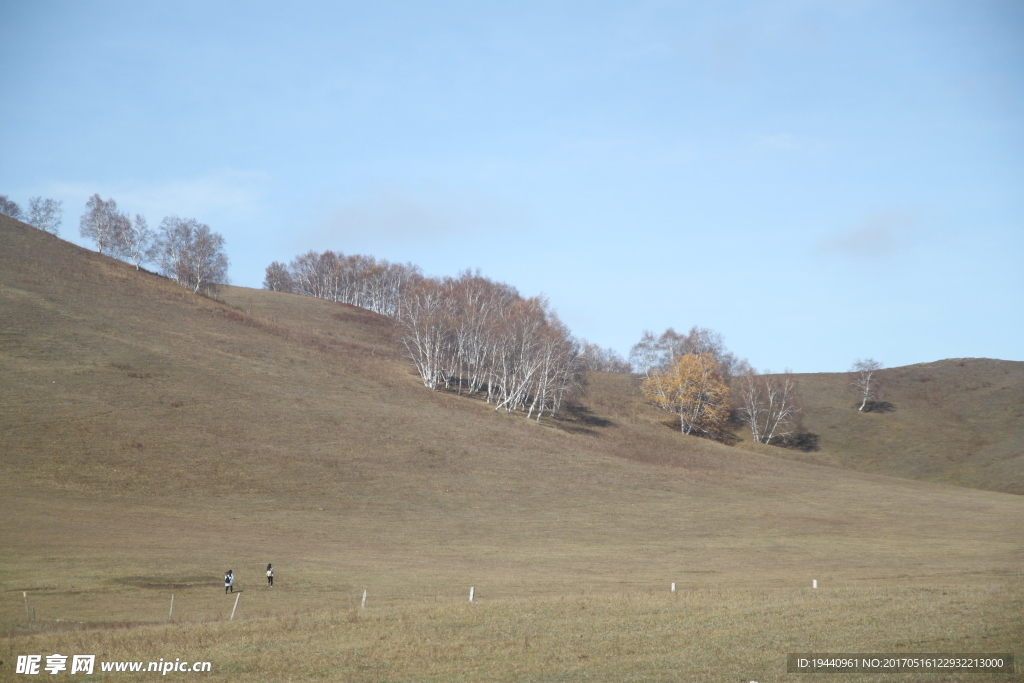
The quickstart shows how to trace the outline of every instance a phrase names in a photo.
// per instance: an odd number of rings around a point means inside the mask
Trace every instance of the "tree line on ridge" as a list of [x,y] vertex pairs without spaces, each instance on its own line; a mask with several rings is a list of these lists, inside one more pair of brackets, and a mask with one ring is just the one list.
[[[327,250],[305,252],[286,264],[274,260],[266,269],[263,287],[358,306],[395,319],[399,339],[425,386],[480,397],[498,410],[525,412],[528,418],[557,417],[564,402],[584,387],[586,371],[640,374],[640,391],[651,404],[675,415],[681,433],[725,440],[731,422],[746,423],[755,442],[796,447],[812,446],[803,430],[799,383],[792,372],[760,372],[728,350],[720,333],[695,326],[683,335],[670,328],[658,336],[646,330],[625,360],[615,351],[573,336],[544,297],[524,297],[513,287],[467,270],[456,277],[428,277],[417,266]],[[224,238],[193,218],[165,217],[155,232],[143,215],[122,213],[114,200],[94,194],[80,219],[80,234],[94,241],[98,251],[133,264],[137,269],[152,261],[163,274],[196,293],[208,292],[228,279]],[[860,412],[891,412],[892,404],[882,400],[882,364],[872,359],[856,360],[849,373],[849,387],[858,395]],[[5,195],[0,195],[0,213],[58,235],[63,213],[61,201],[32,197],[27,214]]]
[[[583,387],[587,370],[641,375],[641,392],[650,403],[677,416],[680,432],[715,439],[727,439],[729,423],[746,423],[755,442],[801,448],[815,447],[814,439],[803,430],[799,384],[793,372],[760,372],[728,350],[720,333],[696,326],[683,335],[670,328],[659,336],[646,330],[626,360],[614,351],[573,336],[543,297],[524,298],[515,288],[466,270],[457,277],[427,277],[413,264],[398,264],[361,255],[329,251],[304,253],[287,264],[276,261],[266,268],[265,289],[296,293],[359,306],[393,318],[399,331],[398,338],[426,387],[479,396],[499,409],[524,411],[528,417],[556,416],[565,400]],[[869,359],[857,362],[851,372],[851,386],[862,399],[861,410],[879,395],[878,370],[882,365]]]
[[399,339],[427,388],[445,388],[466,395],[479,395],[498,410],[522,410],[530,418],[540,419],[544,413],[556,417],[565,399],[582,385],[586,351],[542,297],[523,297],[516,289],[467,270],[455,278],[427,277],[413,264],[398,264],[361,255],[347,255],[329,251],[304,253],[287,264],[275,261],[266,268],[265,289],[296,293],[360,306],[395,319]]

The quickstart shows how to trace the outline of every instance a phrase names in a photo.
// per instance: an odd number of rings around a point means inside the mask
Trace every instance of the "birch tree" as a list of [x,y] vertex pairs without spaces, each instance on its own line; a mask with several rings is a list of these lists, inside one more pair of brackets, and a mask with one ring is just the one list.
[[130,226],[130,222],[125,214],[119,213],[115,199],[103,200],[98,194],[94,194],[86,203],[86,212],[80,217],[80,236],[93,240],[96,244],[98,253],[117,257],[119,250],[120,233]]
[[211,231],[209,227],[191,218],[185,219],[170,215],[162,221],[156,241],[155,255],[158,264],[163,273],[194,292],[212,289],[227,279],[228,260],[224,250],[225,241],[221,235]]
[[55,235],[59,235],[59,228],[62,222],[63,213],[62,202],[50,198],[34,197],[29,200],[29,211],[25,222],[39,229]]
[[678,357],[667,369],[654,369],[641,386],[642,393],[653,403],[665,410],[679,416],[681,433],[694,434],[715,438],[719,437],[728,418],[730,409],[728,402],[729,390],[722,378],[716,360],[708,354],[687,354]]
[[632,370],[632,366],[619,353],[612,349],[602,347],[595,343],[590,343],[583,339],[579,339],[581,361],[586,369],[590,371],[629,374]]
[[581,386],[582,366],[579,346],[542,297],[525,299],[509,286],[466,272],[456,279],[421,279],[403,296],[402,310],[399,316],[400,339],[426,387],[434,389],[445,388],[472,395],[484,391],[484,400],[507,413],[518,409],[539,420],[545,414],[555,417],[565,399]]
[[505,332],[503,342],[498,345],[495,365],[498,393],[495,410],[504,407],[507,412],[524,405],[541,364],[540,354],[537,353],[540,342],[540,330],[545,325],[544,302],[538,299],[516,301],[506,312],[502,321]]
[[[141,264],[150,261],[153,255],[155,233],[149,228],[147,219],[142,214],[136,214],[133,221],[124,225],[117,233],[118,239],[117,250],[120,257],[124,260],[133,263],[138,271],[141,267]],[[126,215],[123,220],[127,220]]]
[[[492,362],[497,358],[505,328],[502,322],[507,319],[507,312],[512,305],[521,298],[515,289],[507,285],[490,280],[477,273],[465,271],[457,279],[450,282],[449,288],[456,314],[454,333],[459,362],[458,371],[459,390],[474,394],[488,383],[493,370]],[[488,391],[487,400],[494,394]]]
[[186,273],[183,284],[197,293],[201,290],[212,289],[218,284],[227,282],[228,258],[224,252],[225,240],[220,234],[211,231],[207,225],[200,224],[187,251],[188,256]]
[[658,337],[649,331],[645,330],[640,340],[630,351],[629,361],[635,371],[648,377],[654,369],[666,369],[672,365],[679,356],[690,354],[697,354],[712,357],[719,368],[720,373],[726,378],[730,377],[736,361],[735,356],[725,348],[723,335],[708,328],[693,326],[686,335],[669,328]]
[[798,392],[798,385],[795,376],[788,370],[781,374],[760,373],[745,363],[736,380],[739,390],[738,411],[741,417],[749,426],[754,440],[761,443],[771,444],[773,440],[783,440],[798,430],[801,407]]
[[19,220],[23,220],[23,214],[22,210],[18,204],[12,200],[9,199],[7,195],[0,195],[0,213],[14,219]]
[[293,284],[294,291],[299,294],[321,298],[328,298],[329,280],[329,273],[324,272],[327,261],[323,256],[314,251],[309,251],[294,258],[289,265],[290,278]]
[[[629,356],[629,362],[634,370],[645,377],[649,377],[652,370],[662,367],[665,361],[662,351],[654,334],[648,330],[643,331],[640,341],[631,348]],[[670,327],[668,331],[672,331]]]
[[400,340],[426,387],[433,389],[453,389],[472,396],[484,391],[484,399],[498,409],[527,411],[528,417],[556,416],[564,400],[582,385],[583,362],[580,347],[542,297],[524,299],[513,287],[487,279],[478,272],[465,271],[456,278],[424,278],[418,267],[391,263],[368,256],[310,251],[295,258],[286,266],[276,261],[267,268],[264,286],[355,305],[397,319]]
[[861,401],[858,411],[864,412],[869,403],[881,398],[881,384],[879,380],[879,371],[883,368],[883,364],[871,358],[859,359],[854,362],[849,372],[849,380],[851,389],[857,394]]
[[581,387],[580,374],[584,368],[580,346],[572,337],[565,326],[552,311],[542,333],[539,346],[539,368],[533,391],[533,397],[527,416],[528,420],[537,410],[537,419],[538,423],[546,409],[552,417],[557,417],[558,411],[564,398]]
[[266,269],[263,285],[264,289],[282,292],[289,292],[293,291],[293,284],[290,271],[286,265],[277,261],[273,261]]
[[425,387],[435,390],[443,379],[443,369],[451,341],[451,308],[442,288],[436,280],[425,279],[410,291],[399,319],[400,330],[399,340],[405,347],[410,358],[416,367]]
[[419,269],[411,264],[397,264],[363,255],[348,255],[328,250],[323,252],[309,251],[294,258],[287,266],[275,261],[267,268],[264,286],[269,289],[288,287],[295,293],[358,306],[394,318],[400,317],[403,292],[422,277]]

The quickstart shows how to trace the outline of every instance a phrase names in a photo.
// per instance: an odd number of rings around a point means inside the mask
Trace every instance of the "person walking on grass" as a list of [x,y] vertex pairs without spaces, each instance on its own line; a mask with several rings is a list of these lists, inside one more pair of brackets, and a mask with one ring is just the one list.
[[233,586],[234,580],[233,573],[230,568],[225,575],[224,579],[225,593],[233,593]]
[[267,583],[268,587],[273,587],[274,572],[271,564],[268,563],[266,573],[267,579]]

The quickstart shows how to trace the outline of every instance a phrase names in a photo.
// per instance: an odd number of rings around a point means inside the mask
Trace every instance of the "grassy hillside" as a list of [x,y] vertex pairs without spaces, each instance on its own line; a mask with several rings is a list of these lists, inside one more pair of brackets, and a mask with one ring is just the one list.
[[[537,424],[477,401],[425,390],[394,344],[388,320],[363,310],[286,294],[227,287],[220,302],[192,295],[172,283],[0,216],[0,575],[0,620],[8,631],[5,654],[93,647],[143,658],[178,656],[164,641],[209,658],[222,668],[214,679],[286,680],[293,676],[263,655],[286,631],[326,658],[324,666],[302,665],[299,680],[450,680],[458,670],[466,680],[552,678],[725,680],[708,667],[714,653],[743,644],[743,655],[729,674],[776,681],[786,648],[931,651],[960,647],[1010,648],[1022,640],[1019,578],[1024,497],[861,473],[775,457],[775,448],[744,450],[682,436],[663,425],[664,415],[642,404],[629,377],[596,375],[583,402],[561,421]],[[230,611],[217,581],[230,566],[245,591],[238,623],[203,626]],[[798,622],[771,621],[805,596],[812,578],[834,592]],[[670,581],[699,608],[689,611],[643,602],[641,623],[631,600],[666,595]],[[906,630],[912,614],[931,601],[957,618]],[[504,666],[518,657],[521,636],[543,644],[523,670]],[[456,610],[471,585],[488,607],[472,616]],[[275,591],[260,588],[267,561],[279,569]],[[584,617],[587,605],[557,602],[570,596],[590,599],[603,618]],[[162,626],[172,592],[180,626]],[[696,636],[701,646],[683,657],[672,654]],[[353,611],[364,588],[371,595],[368,612]],[[27,625],[22,591],[37,616]],[[659,644],[643,642],[646,633],[665,633]],[[551,632],[530,614],[551,615]]]
[[[788,456],[811,462],[820,462],[870,472],[1024,494],[1024,362],[969,358],[946,360],[884,370],[880,373],[884,388],[883,400],[890,404],[884,411],[860,413],[857,409],[859,402],[848,390],[849,380],[845,373],[824,373],[799,376],[806,413],[805,428],[818,436],[819,452]],[[742,429],[736,432],[741,439],[750,439]]]

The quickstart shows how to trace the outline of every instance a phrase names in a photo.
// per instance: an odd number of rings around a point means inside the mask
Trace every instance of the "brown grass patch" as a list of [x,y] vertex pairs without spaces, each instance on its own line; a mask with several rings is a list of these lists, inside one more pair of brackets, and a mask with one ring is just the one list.
[[[592,678],[611,680],[779,680],[774,668],[787,647],[928,647],[979,647],[1019,640],[1020,600],[1011,583],[1022,565],[1018,530],[1024,525],[1024,498],[797,462],[771,447],[732,448],[661,427],[662,413],[644,404],[631,377],[594,374],[585,396],[556,423],[497,413],[485,402],[424,390],[379,315],[293,295],[224,286],[217,301],[193,295],[170,282],[0,218],[0,563],[0,615],[7,654],[96,647],[113,659],[192,655],[215,662],[220,680],[522,680]],[[937,369],[934,382],[907,381],[921,394],[895,399],[895,413],[858,415],[870,424],[950,405]],[[958,381],[972,398],[1008,385],[974,372],[968,360]],[[225,624],[232,598],[216,585],[229,567],[239,576],[241,623]],[[863,456],[882,470],[894,452],[878,440]],[[26,634],[19,587],[27,587],[37,618]],[[815,427],[822,436],[845,437],[846,417]],[[713,666],[735,645],[738,664],[718,677]],[[279,588],[263,590],[265,563],[274,562]],[[840,592],[803,595],[814,578]],[[672,580],[689,596],[668,604],[665,594]],[[481,605],[463,605],[469,585],[481,591]],[[354,614],[363,589],[369,589],[372,609]],[[172,591],[178,623],[164,625]],[[46,632],[78,621],[78,631]],[[955,408],[971,435],[970,416]]]

